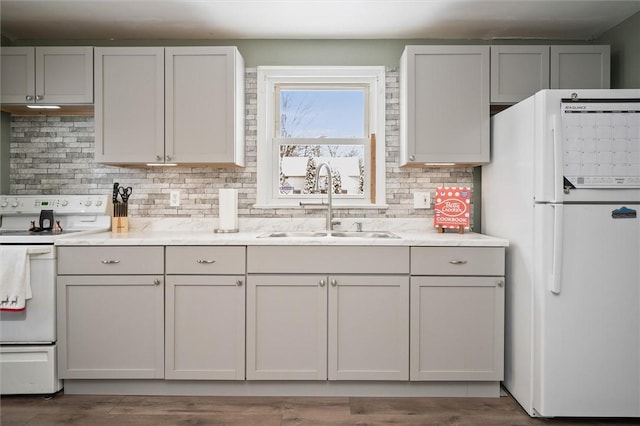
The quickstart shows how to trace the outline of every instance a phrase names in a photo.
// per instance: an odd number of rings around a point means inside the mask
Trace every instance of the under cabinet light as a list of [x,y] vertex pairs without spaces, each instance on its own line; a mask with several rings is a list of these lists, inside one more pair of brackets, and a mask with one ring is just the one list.
[[451,163],[441,162],[435,163],[437,162],[428,162],[424,163],[424,166],[454,166],[457,164],[455,163]]
[[153,167],[173,167],[179,165],[176,163],[147,163],[146,166]]
[[34,109],[51,109],[49,110],[55,109],[59,109],[62,107],[55,105],[27,105],[27,108]]

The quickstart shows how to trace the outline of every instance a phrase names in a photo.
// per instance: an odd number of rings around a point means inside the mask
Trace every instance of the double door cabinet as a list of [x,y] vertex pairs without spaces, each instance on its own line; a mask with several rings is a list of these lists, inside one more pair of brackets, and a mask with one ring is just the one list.
[[1,72],[0,99],[1,104],[33,105],[44,104],[70,104],[77,105],[93,103],[93,47],[3,47],[0,53]]
[[253,246],[248,248],[247,341],[247,379],[340,380],[408,380],[409,316],[409,247],[345,247]]
[[59,376],[65,379],[163,378],[169,380],[299,380],[448,381],[498,381],[502,379],[504,287],[504,247],[236,246],[127,246],[79,247],[63,246],[58,248],[58,306]]
[[174,163],[197,165],[244,166],[244,62],[236,47],[210,47],[111,47],[95,48],[95,80],[96,162],[110,164],[137,165]]
[[491,103],[498,104],[512,104],[520,101],[543,89],[608,89],[610,85],[610,45],[559,45],[555,46],[541,45],[503,45],[491,47]]

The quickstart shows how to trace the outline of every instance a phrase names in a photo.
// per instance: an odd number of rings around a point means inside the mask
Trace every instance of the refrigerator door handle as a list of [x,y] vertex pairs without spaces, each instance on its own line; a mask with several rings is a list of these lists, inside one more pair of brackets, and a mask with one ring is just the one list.
[[558,135],[560,126],[558,115],[552,115],[552,126],[553,158],[553,166],[554,170],[553,177],[553,203],[562,202],[562,191],[559,190],[563,187],[562,149],[561,144],[558,139]]
[[564,205],[558,204],[552,206],[554,210],[553,243],[553,258],[551,284],[550,291],[554,294],[560,294],[561,290],[562,272],[563,234],[564,236],[563,227],[563,217],[564,219],[563,210]]

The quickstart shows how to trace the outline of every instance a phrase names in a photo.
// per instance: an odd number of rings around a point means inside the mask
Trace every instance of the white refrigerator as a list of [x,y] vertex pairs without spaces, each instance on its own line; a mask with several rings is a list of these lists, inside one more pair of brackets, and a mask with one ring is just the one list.
[[482,167],[481,220],[484,233],[508,239],[510,243],[506,253],[505,369],[504,386],[531,416],[552,417],[640,417],[640,204],[640,90],[545,90],[491,117],[491,163]]

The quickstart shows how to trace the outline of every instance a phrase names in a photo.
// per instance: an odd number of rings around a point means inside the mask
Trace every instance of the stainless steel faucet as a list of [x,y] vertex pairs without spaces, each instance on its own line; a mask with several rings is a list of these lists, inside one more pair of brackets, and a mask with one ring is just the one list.
[[314,191],[318,192],[319,188],[319,184],[320,172],[323,167],[326,168],[327,174],[327,184],[328,204],[326,222],[326,230],[330,233],[333,229],[333,224],[340,224],[333,221],[333,211],[332,198],[333,188],[332,171],[330,165],[327,163],[320,163],[317,168],[316,173],[316,178],[314,187]]

